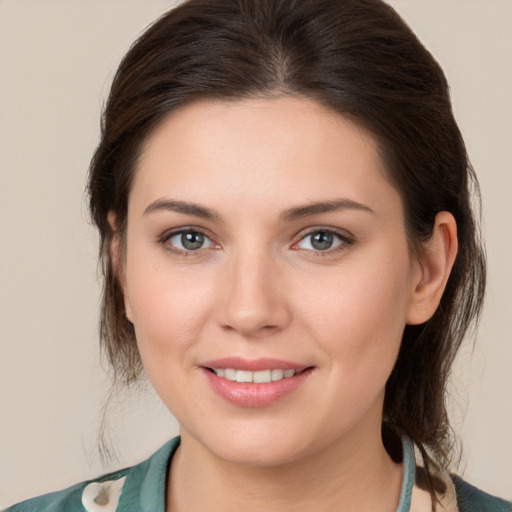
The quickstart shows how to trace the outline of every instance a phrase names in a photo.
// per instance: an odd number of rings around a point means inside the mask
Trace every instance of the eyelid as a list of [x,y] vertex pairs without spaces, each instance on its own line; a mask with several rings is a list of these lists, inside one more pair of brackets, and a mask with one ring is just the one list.
[[[329,226],[324,226],[320,225],[318,226],[308,227],[297,234],[291,248],[294,250],[299,250],[308,251],[320,255],[327,255],[338,250],[344,250],[347,245],[352,245],[355,241],[355,236],[346,230]],[[324,250],[301,249],[297,247],[297,244],[309,236],[311,236],[320,232],[332,233],[342,242],[336,246],[336,247]]]
[[[201,254],[205,251],[213,249],[217,249],[221,246],[215,241],[213,237],[206,229],[195,226],[182,226],[168,230],[158,237],[157,242],[165,246],[167,250],[175,254],[187,256],[192,256]],[[204,236],[211,244],[210,246],[194,250],[181,249],[168,243],[170,239],[184,233],[198,233]]]
[[[306,228],[300,231],[295,237],[291,249],[305,251],[321,256],[331,254],[334,252],[346,249],[347,246],[352,245],[355,241],[355,237],[351,233],[344,229],[337,228],[330,226],[324,226],[320,225]],[[220,248],[220,244],[217,243],[209,231],[197,226],[182,226],[170,229],[166,231],[158,237],[157,242],[165,246],[170,252],[187,256],[191,256],[198,255],[206,251]],[[194,250],[181,249],[171,245],[167,242],[173,237],[188,232],[192,232],[199,233],[209,240],[211,245],[207,247]],[[340,240],[339,244],[333,248],[323,250],[305,249],[296,247],[302,240],[319,232],[331,233]]]

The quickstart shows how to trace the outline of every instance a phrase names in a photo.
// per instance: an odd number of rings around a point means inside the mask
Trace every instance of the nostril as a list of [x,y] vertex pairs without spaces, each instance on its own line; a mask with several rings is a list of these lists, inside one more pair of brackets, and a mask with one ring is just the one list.
[[291,317],[291,313],[285,300],[272,294],[271,291],[265,293],[261,292],[247,293],[242,296],[234,292],[229,295],[229,300],[219,303],[218,314],[219,324],[225,332],[236,332],[245,337],[263,337],[272,335],[282,330],[289,324]]

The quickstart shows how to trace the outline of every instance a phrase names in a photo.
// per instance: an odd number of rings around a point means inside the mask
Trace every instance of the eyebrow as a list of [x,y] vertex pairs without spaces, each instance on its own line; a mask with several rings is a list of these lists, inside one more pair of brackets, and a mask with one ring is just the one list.
[[[348,199],[339,199],[312,203],[307,205],[294,207],[286,210],[279,215],[282,221],[289,222],[317,214],[332,212],[347,209],[365,211],[371,213],[375,213],[371,208],[361,203]],[[147,206],[143,213],[144,216],[156,211],[170,211],[195,216],[200,218],[222,222],[222,217],[215,211],[197,204],[189,202],[163,198],[154,201]]]
[[205,219],[214,220],[220,222],[222,220],[219,214],[208,208],[190,202],[173,200],[162,198],[150,203],[145,209],[143,213],[144,216],[157,211],[170,211],[188,215],[190,215]]
[[317,214],[332,212],[347,209],[365,211],[371,213],[375,213],[370,207],[355,201],[348,199],[337,199],[328,201],[312,203],[308,205],[295,207],[284,211],[280,216],[282,220],[289,222]]

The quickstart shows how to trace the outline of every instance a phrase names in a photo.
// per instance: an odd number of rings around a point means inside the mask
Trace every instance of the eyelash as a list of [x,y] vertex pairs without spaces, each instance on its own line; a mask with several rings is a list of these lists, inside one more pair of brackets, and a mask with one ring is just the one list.
[[181,249],[171,244],[170,241],[173,237],[183,235],[188,233],[203,236],[215,248],[219,246],[213,241],[211,236],[202,229],[194,227],[184,227],[164,233],[158,240],[158,243],[164,245],[165,249],[172,253],[182,257],[196,257],[202,255],[204,251],[210,249],[210,247],[202,247],[195,250],[191,250]]
[[312,229],[308,229],[305,233],[301,234],[299,240],[293,244],[292,249],[297,250],[301,248],[297,248],[298,244],[308,238],[320,233],[324,234],[333,235],[335,239],[337,239],[339,243],[334,247],[323,250],[317,249],[302,249],[316,257],[326,257],[345,251],[350,246],[354,244],[355,240],[353,236],[345,231],[341,231],[330,227],[319,226]]
[[[184,227],[164,233],[158,240],[159,243],[165,246],[166,250],[182,257],[198,257],[211,248],[217,248],[220,246],[215,243],[210,235],[200,228],[192,227]],[[337,230],[331,227],[325,227],[319,226],[302,233],[298,241],[293,244],[291,250],[301,250],[298,244],[310,237],[321,233],[333,236],[338,243],[335,247],[323,250],[319,249],[302,249],[315,257],[326,257],[346,250],[348,246],[353,245],[355,240],[353,236],[344,231]],[[169,243],[172,238],[178,236],[182,236],[187,233],[200,235],[210,242],[210,247],[202,247],[195,250],[191,249],[181,249]]]

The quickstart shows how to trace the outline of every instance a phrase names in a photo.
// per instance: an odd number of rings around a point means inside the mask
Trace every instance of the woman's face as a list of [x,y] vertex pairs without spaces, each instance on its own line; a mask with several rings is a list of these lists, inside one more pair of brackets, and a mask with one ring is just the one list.
[[225,103],[206,101],[191,104],[171,115],[148,140],[137,170],[129,200],[126,253],[123,265],[126,311],[134,325],[143,363],[152,385],[181,424],[183,442],[194,442],[220,458],[242,464],[275,465],[310,456],[327,448],[380,435],[385,383],[397,357],[403,329],[414,306],[411,296],[422,272],[408,251],[401,198],[385,177],[374,139],[349,121],[309,100],[284,97],[276,99],[256,99]]

